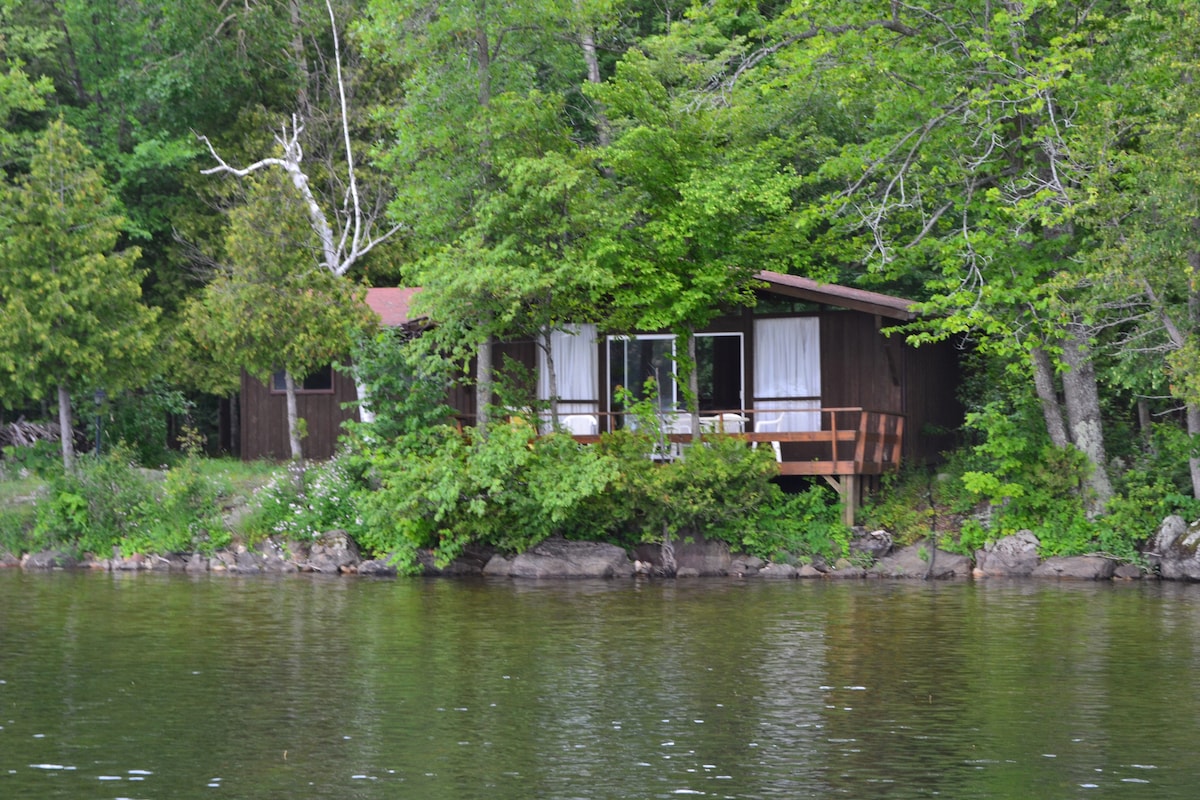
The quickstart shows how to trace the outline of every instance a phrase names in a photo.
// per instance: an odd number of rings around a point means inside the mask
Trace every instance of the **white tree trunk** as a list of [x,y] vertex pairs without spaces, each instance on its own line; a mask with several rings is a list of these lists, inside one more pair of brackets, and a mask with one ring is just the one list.
[[[1189,403],[1186,407],[1186,414],[1187,432],[1194,440],[1200,433],[1200,406]],[[1194,498],[1200,499],[1200,458],[1192,457],[1189,461],[1189,469]]]
[[[340,45],[332,3],[325,1],[330,20],[346,170],[346,191],[340,205],[348,211],[348,218],[336,236],[329,216],[318,201],[311,186],[309,177],[302,166],[303,154],[300,138],[304,128],[299,115],[294,115],[290,132],[285,124],[276,141],[282,148],[283,156],[264,158],[244,168],[237,168],[226,163],[205,135],[198,137],[205,145],[218,166],[201,170],[201,174],[227,173],[240,177],[271,167],[281,168],[288,174],[294,186],[301,195],[307,209],[311,229],[321,243],[323,265],[335,275],[342,276],[359,260],[399,231],[401,226],[395,225],[376,238],[372,233],[377,216],[387,203],[378,201],[373,212],[364,212],[358,189],[357,176],[349,129],[348,106],[341,66]],[[299,5],[293,0],[290,7],[294,15],[293,23],[299,25]],[[298,101],[305,106],[308,101],[306,93]],[[303,59],[302,45],[297,52],[297,58]],[[307,64],[302,60],[300,66],[307,71]],[[332,218],[338,222],[336,211]]]
[[477,432],[481,438],[486,438],[489,419],[489,412],[493,391],[493,356],[494,344],[493,339],[489,335],[479,346],[477,354],[476,387],[476,424]]
[[65,384],[59,384],[57,391],[58,399],[61,448],[64,469],[70,471],[74,469],[75,463],[75,452],[74,448],[72,414],[70,395],[68,388]]
[[689,413],[692,436],[693,440],[698,442],[701,437],[699,414],[699,391],[698,372],[696,360],[697,356],[697,349],[696,336],[694,330],[689,328],[686,339],[687,357],[689,363],[687,408]]
[[1087,483],[1092,495],[1087,501],[1088,515],[1100,514],[1113,493],[1107,470],[1107,463],[1095,370],[1083,326],[1074,326],[1063,344],[1063,358],[1069,370],[1063,375],[1064,398],[1072,443],[1086,456],[1092,468]]
[[284,370],[286,395],[287,419],[291,459],[298,462],[303,458],[298,416],[294,378],[290,370]]
[[357,367],[353,367],[352,372],[359,404],[358,406],[359,418],[362,423],[371,424],[375,422],[376,416],[372,407],[369,392],[360,377],[358,372]]

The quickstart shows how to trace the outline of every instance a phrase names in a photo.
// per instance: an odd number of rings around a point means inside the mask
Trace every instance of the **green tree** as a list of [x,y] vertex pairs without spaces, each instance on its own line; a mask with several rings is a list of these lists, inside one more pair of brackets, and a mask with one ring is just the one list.
[[[1149,3],[1130,3],[1133,13],[1122,22],[1105,54],[1112,78],[1107,96],[1097,106],[1082,139],[1091,160],[1099,165],[1089,190],[1091,201],[1079,216],[1097,239],[1094,302],[1125,308],[1129,321],[1121,330],[1127,346],[1121,348],[1114,382],[1131,387],[1144,407],[1151,398],[1170,395],[1186,404],[1185,427],[1190,437],[1200,436],[1200,248],[1200,171],[1197,167],[1199,124],[1194,111],[1200,98],[1196,65],[1200,56],[1200,10],[1185,2]],[[1200,499],[1200,457],[1188,459],[1193,496]]]
[[94,388],[118,389],[137,381],[155,347],[157,312],[141,304],[140,273],[134,267],[140,252],[135,248],[117,249],[125,222],[114,194],[106,186],[99,166],[72,127],[55,120],[37,140],[29,172],[4,185],[0,199],[4,219],[0,247],[0,355],[1,391],[10,396],[37,398],[57,392],[64,467],[71,468],[74,460],[70,391]]
[[284,373],[291,458],[302,459],[303,422],[297,416],[295,381],[318,368],[347,357],[357,336],[371,326],[373,318],[363,302],[363,290],[325,268],[322,245],[308,224],[307,204],[277,170],[250,178],[246,204],[233,210],[225,247],[228,263],[219,268],[200,296],[190,301],[184,315],[188,338],[201,349],[200,362],[222,364],[231,370],[240,368],[266,383],[281,369]]
[[687,339],[687,357],[680,357],[694,434],[699,435],[694,333],[729,308],[752,303],[755,272],[772,267],[789,271],[795,256],[782,254],[798,239],[789,220],[799,179],[791,165],[777,160],[777,142],[770,135],[757,140],[742,137],[745,108],[696,101],[686,69],[694,43],[679,42],[679,36],[646,43],[656,57],[650,58],[637,49],[628,53],[609,82],[590,90],[605,105],[612,127],[612,144],[600,154],[611,170],[613,189],[611,223],[605,242],[615,287],[606,325],[615,330],[671,330]]
[[616,13],[597,4],[519,2],[498,4],[474,0],[435,4],[420,0],[374,0],[359,33],[371,56],[394,65],[403,77],[400,94],[389,113],[395,139],[384,160],[398,183],[391,216],[407,221],[418,262],[410,277],[424,287],[420,302],[436,311],[438,340],[466,360],[475,355],[477,425],[486,433],[492,390],[492,351],[498,336],[544,331],[571,321],[554,315],[581,309],[578,301],[599,278],[583,242],[596,222],[595,170],[579,145],[597,132],[594,118],[581,109],[579,87],[600,71],[595,50],[596,35]]

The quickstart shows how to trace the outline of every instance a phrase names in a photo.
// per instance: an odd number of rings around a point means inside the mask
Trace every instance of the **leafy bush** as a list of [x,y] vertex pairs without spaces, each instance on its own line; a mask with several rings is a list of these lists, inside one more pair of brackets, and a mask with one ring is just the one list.
[[[109,399],[99,410],[104,418],[102,433],[105,449],[113,442],[122,442],[137,463],[155,466],[170,464],[176,457],[168,440],[168,416],[173,415],[187,415],[191,410],[193,405],[180,390],[169,387],[161,377],[141,390],[122,392]],[[91,401],[86,398],[80,407],[84,421],[90,412]]]
[[28,503],[15,503],[13,504],[0,504],[0,554],[5,552],[15,555],[22,552],[28,540],[29,535],[35,522],[35,507]]
[[221,516],[221,498],[228,488],[202,472],[200,457],[193,451],[179,465],[163,473],[140,469],[132,462],[130,451],[119,446],[98,458],[91,455],[80,456],[75,471],[60,470],[49,478],[48,497],[36,506],[36,519],[28,546],[36,548],[63,548],[107,557],[115,547],[124,553],[208,552],[227,545],[231,539]]
[[245,528],[252,537],[281,536],[300,541],[310,541],[331,530],[340,529],[358,535],[360,520],[357,510],[356,495],[363,487],[363,480],[354,468],[355,460],[345,453],[313,468],[300,464],[290,464],[287,472],[277,476],[253,494],[251,515]]
[[797,559],[806,560],[818,556],[830,562],[849,553],[850,529],[841,522],[841,508],[835,493],[826,487],[814,484],[803,492],[787,495],[772,483],[772,491],[758,509],[751,529],[742,536],[740,543],[745,552],[769,561],[790,562]]
[[38,505],[37,520],[33,533],[36,546],[49,548],[61,547],[108,556],[121,539],[138,535],[150,511],[156,504],[150,482],[131,464],[129,451],[119,446],[101,457],[86,455],[80,456],[74,471],[61,471],[49,479],[49,499]]
[[487,438],[479,438],[474,428],[462,433],[446,425],[429,431],[425,436],[402,439],[394,445],[375,450],[371,456],[372,473],[379,484],[378,490],[358,494],[364,523],[358,535],[360,544],[377,553],[395,554],[413,568],[416,549],[432,548],[439,563],[447,563],[473,542],[516,552],[526,550],[577,518],[581,502],[602,492],[615,476],[615,465],[601,451],[579,445],[571,437],[557,433],[539,437],[527,424],[492,425]]
[[612,541],[623,545],[703,534],[767,558],[835,557],[845,551],[849,531],[839,523],[839,507],[820,486],[789,498],[771,480],[778,472],[770,449],[752,449],[735,436],[712,436],[683,448],[683,457],[662,464],[650,458],[657,444],[644,428],[603,434],[596,446],[582,446],[563,433],[538,436],[527,423],[494,424],[484,440],[472,428],[462,433],[446,425],[372,451],[370,473],[379,490],[360,489],[355,498],[363,520],[355,535],[363,547],[378,554],[394,554],[403,565],[415,569],[417,550],[429,548],[440,563],[447,563],[471,544],[484,544],[509,552],[522,552],[551,535]]
[[60,469],[62,464],[61,445],[58,441],[40,440],[30,445],[7,446],[2,449],[4,470],[11,475],[31,475],[46,476]]
[[[375,416],[372,423],[353,423],[349,425],[352,440],[373,443],[390,442],[405,436],[414,435],[444,423],[453,412],[447,404],[445,387],[450,383],[454,369],[451,362],[437,354],[428,352],[419,340],[408,340],[396,329],[384,328],[373,336],[361,338],[356,342],[352,359],[354,378],[365,390],[367,411]],[[339,370],[348,371],[352,367],[338,366]]]

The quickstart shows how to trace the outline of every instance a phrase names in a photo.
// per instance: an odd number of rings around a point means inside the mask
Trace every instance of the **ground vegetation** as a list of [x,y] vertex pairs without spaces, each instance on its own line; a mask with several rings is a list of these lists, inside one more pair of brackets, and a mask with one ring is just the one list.
[[[1021,528],[1036,529],[1046,555],[1100,549],[1130,559],[1164,513],[1195,514],[1200,485],[1198,230],[1195,138],[1197,10],[1186,0],[891,2],[762,4],[631,0],[493,4],[477,0],[295,0],[222,4],[152,0],[0,2],[0,220],[0,424],[57,423],[65,465],[76,442],[95,451],[99,430],[70,413],[84,402],[143,467],[173,463],[183,423],[202,425],[206,393],[233,394],[239,371],[299,373],[348,344],[348,327],[295,302],[306,297],[338,317],[366,285],[424,285],[420,311],[438,320],[400,372],[355,375],[381,419],[348,432],[345,481],[360,487],[374,547],[443,547],[447,557],[473,539],[511,547],[606,516],[612,539],[669,538],[702,527],[766,552],[771,525],[813,509],[773,493],[758,455],[717,444],[651,471],[654,444],[625,433],[578,452],[564,437],[522,438],[555,427],[556,401],[544,410],[492,379],[493,344],[507,336],[537,336],[552,366],[552,333],[576,322],[669,330],[687,340],[715,309],[752,302],[753,272],[765,267],[914,298],[927,315],[894,335],[961,344],[964,356],[962,447],[936,472],[914,470],[890,482],[866,516],[917,538],[945,525],[963,550]],[[475,431],[439,427],[438,402],[408,390],[478,376]],[[386,335],[363,340],[363,353],[394,359]],[[477,463],[529,491],[519,499],[474,467]],[[381,521],[383,500],[411,510],[409,522]],[[719,508],[757,520],[755,532],[738,528]],[[8,473],[31,455],[23,445],[4,457]],[[714,477],[740,488],[736,498],[713,491]],[[696,414],[694,383],[683,397]]]

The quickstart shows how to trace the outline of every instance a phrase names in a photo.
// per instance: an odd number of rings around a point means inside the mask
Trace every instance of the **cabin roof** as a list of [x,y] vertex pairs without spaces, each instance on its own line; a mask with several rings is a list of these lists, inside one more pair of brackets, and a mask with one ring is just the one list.
[[[912,309],[914,301],[908,299],[836,284],[818,282],[808,278],[763,270],[755,276],[766,284],[766,291],[807,301],[864,312],[902,321],[914,320],[917,315]],[[411,301],[421,288],[375,287],[367,290],[366,302],[378,315],[383,325],[389,327],[402,327],[425,321],[425,316],[410,317]]]
[[767,291],[808,301],[855,310],[904,321],[914,320],[918,315],[911,309],[915,301],[903,298],[835,284],[821,283],[808,278],[763,270],[755,277],[768,284]]
[[387,327],[402,327],[424,319],[424,315],[414,318],[410,318],[411,301],[421,288],[381,287],[374,287],[367,290],[366,303],[380,318],[382,324]]

